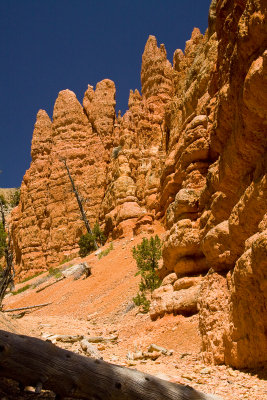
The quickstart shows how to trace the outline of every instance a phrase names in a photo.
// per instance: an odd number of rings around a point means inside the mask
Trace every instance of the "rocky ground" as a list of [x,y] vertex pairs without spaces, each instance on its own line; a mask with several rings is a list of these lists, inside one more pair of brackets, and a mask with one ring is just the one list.
[[[51,340],[61,347],[86,355],[81,345],[82,338],[74,342],[71,336],[66,343],[55,335],[79,335],[90,341],[97,337],[96,343],[90,343],[98,356],[109,362],[140,370],[177,383],[190,385],[203,392],[217,394],[228,400],[248,399],[259,400],[267,397],[267,386],[266,382],[267,370],[249,371],[239,371],[226,366],[205,365],[200,352],[201,342],[198,330],[198,314],[188,317],[167,315],[153,322],[148,315],[140,314],[132,302],[132,298],[137,292],[139,278],[135,276],[136,266],[131,254],[131,248],[139,242],[143,235],[132,238],[126,238],[113,243],[114,249],[106,256],[100,259],[94,254],[87,257],[86,261],[91,266],[92,276],[75,280],[71,277],[63,279],[52,285],[48,285],[60,278],[56,276],[41,275],[29,281],[16,285],[16,290],[27,285],[35,285],[18,294],[7,296],[4,303],[4,310],[51,302],[52,303],[39,309],[26,310],[25,314],[20,311],[3,314],[0,320],[0,329],[12,330],[33,336]],[[39,395],[31,393],[20,393],[16,384],[2,379],[0,383],[0,399],[53,399],[54,395],[49,392],[43,392]],[[80,260],[73,260],[60,268],[77,263]],[[151,344],[159,346],[151,352],[148,351]],[[161,348],[168,350],[167,355]]]

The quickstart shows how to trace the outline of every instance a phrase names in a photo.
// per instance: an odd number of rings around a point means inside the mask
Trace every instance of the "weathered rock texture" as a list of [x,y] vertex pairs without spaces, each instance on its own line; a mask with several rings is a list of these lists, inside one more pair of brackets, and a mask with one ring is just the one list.
[[84,228],[80,219],[77,205],[61,159],[65,158],[81,195],[89,201],[84,204],[91,224],[98,218],[108,236],[117,237],[146,230],[153,232],[153,219],[161,219],[167,228],[163,250],[163,285],[154,293],[151,310],[152,319],[168,313],[179,313],[188,315],[199,312],[204,358],[207,362],[227,363],[237,367],[252,367],[262,365],[267,358],[267,288],[266,284],[267,198],[266,166],[267,124],[267,61],[266,0],[213,0],[211,4],[208,30],[203,36],[196,27],[184,50],[175,50],[172,66],[167,59],[164,44],[158,47],[155,37],[150,36],[144,50],[141,72],[142,95],[136,90],[129,93],[129,109],[123,116],[115,114],[115,85],[108,79],[98,83],[95,90],[89,85],[85,94],[82,108],[73,93],[68,90],[61,92],[56,102],[52,122],[43,110],[38,113],[32,143],[32,163],[23,180],[20,205],[13,213],[13,236],[18,268],[24,273],[29,269],[41,269],[53,265],[66,255],[77,250],[77,241]]
[[79,214],[79,209],[65,168],[62,159],[66,160],[72,176],[81,196],[88,200],[84,204],[89,220],[93,222],[99,206],[104,195],[106,176],[106,149],[98,134],[94,131],[74,93],[68,90],[61,91],[55,103],[52,123],[44,110],[38,111],[32,142],[32,162],[30,168],[25,174],[21,188],[21,200],[19,206],[13,211],[13,239],[16,256],[16,262],[22,272],[34,269],[43,269],[55,264],[71,253],[77,251],[77,243],[84,229],[83,223]]
[[[212,3],[209,31],[203,36],[195,29],[183,53],[178,50],[174,54],[175,84],[175,95],[166,108],[165,128],[169,138],[169,149],[161,177],[160,204],[167,229],[163,251],[165,270],[178,276],[197,276],[201,272],[209,271],[202,284],[198,297],[198,307],[200,311],[200,329],[203,340],[203,353],[205,361],[230,364],[236,367],[258,366],[267,361],[267,301],[266,278],[267,232],[266,228],[267,192],[266,171],[267,117],[267,62],[266,1],[248,0],[244,1],[217,1]],[[167,294],[158,296],[158,302],[152,306],[153,317],[168,311],[171,288]]]
[[123,117],[119,116],[115,122],[114,145],[107,178],[107,189],[100,210],[100,219],[105,221],[106,233],[112,232],[113,237],[121,236],[126,230],[131,231],[136,228],[136,224],[149,226],[157,208],[157,197],[160,187],[160,173],[165,154],[164,150],[162,125],[164,120],[164,108],[173,96],[173,69],[167,58],[164,44],[157,48],[157,42],[155,36],[150,36],[146,44],[142,60],[141,78],[142,86],[142,95],[136,90],[130,91],[129,102],[129,109]]

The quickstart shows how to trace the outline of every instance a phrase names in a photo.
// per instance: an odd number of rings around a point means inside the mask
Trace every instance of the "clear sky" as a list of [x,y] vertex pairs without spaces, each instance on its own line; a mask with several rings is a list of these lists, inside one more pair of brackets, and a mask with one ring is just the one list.
[[140,88],[140,76],[141,58],[147,38],[151,34],[157,36],[158,44],[165,43],[169,60],[172,61],[173,52],[178,48],[184,49],[186,40],[188,40],[194,27],[199,27],[202,33],[206,31],[210,0],[0,0],[0,171],[0,187],[19,187],[25,172],[29,167],[31,139],[37,111],[42,107],[52,118],[53,106],[59,91],[67,88],[75,92],[80,102],[89,83],[95,86],[98,81],[107,78],[114,80],[117,91],[117,110],[126,111],[130,89]]

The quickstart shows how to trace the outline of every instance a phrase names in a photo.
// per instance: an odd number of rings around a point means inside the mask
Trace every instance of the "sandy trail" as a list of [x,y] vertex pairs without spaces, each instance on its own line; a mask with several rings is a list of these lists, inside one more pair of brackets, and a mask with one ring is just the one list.
[[[138,369],[178,383],[188,384],[204,392],[217,394],[228,400],[248,399],[253,400],[262,400],[267,393],[266,381],[264,381],[264,371],[254,371],[246,372],[236,371],[225,366],[208,366],[203,364],[200,351],[201,347],[201,341],[198,331],[198,316],[187,317],[168,315],[152,323],[148,315],[138,313],[138,309],[133,306],[132,298],[137,293],[139,278],[135,276],[137,270],[135,261],[132,257],[132,247],[141,241],[144,234],[133,238],[126,238],[113,242],[114,249],[106,256],[100,259],[92,253],[85,259],[92,268],[92,275],[85,279],[74,280],[70,278],[62,280],[38,293],[32,288],[22,293],[6,298],[4,302],[6,308],[22,307],[49,302],[53,303],[40,309],[32,310],[19,320],[14,320],[13,327],[28,335],[40,337],[49,334],[63,334],[91,336],[105,336],[118,335],[118,340],[114,343],[103,343],[96,345],[104,360]],[[129,361],[127,357],[128,352],[146,351],[148,346],[153,343],[173,351],[173,355],[169,356],[162,355],[155,361],[147,360]],[[69,344],[58,343],[63,347],[83,354],[79,343]],[[40,280],[40,276],[31,281],[18,285],[16,289],[22,286]],[[7,324],[0,320],[0,329],[7,329]],[[156,227],[156,233],[162,235],[162,228]],[[79,259],[70,262],[65,265],[77,263]],[[0,391],[0,395],[7,393]]]

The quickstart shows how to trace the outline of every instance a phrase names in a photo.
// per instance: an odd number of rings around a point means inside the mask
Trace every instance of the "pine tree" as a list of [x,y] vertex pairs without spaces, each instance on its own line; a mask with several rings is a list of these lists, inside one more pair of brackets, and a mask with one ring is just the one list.
[[78,243],[80,248],[79,252],[79,256],[84,257],[98,248],[98,245],[96,248],[96,243],[101,246],[105,243],[106,239],[100,227],[98,222],[96,222],[93,228],[92,233],[87,233],[81,236],[79,241]]
[[134,303],[139,306],[141,311],[145,313],[149,311],[150,304],[151,300],[151,296],[153,291],[161,285],[161,281],[157,273],[157,269],[159,268],[159,260],[161,257],[161,250],[162,244],[157,234],[155,237],[151,237],[150,240],[144,237],[140,244],[133,248],[133,256],[136,261],[137,265],[138,271],[135,275],[141,275],[141,281],[139,285],[139,292],[136,297],[133,298]]
[[7,235],[4,228],[2,223],[0,221],[0,258],[2,258],[5,254],[5,250],[7,246],[7,241],[6,243]]

